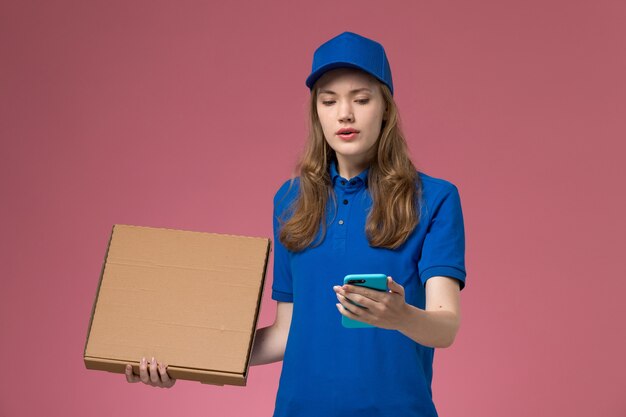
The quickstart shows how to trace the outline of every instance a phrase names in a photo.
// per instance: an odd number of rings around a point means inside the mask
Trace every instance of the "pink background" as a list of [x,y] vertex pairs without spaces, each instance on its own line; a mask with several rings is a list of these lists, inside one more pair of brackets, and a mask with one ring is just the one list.
[[[626,416],[624,302],[625,197],[626,79],[626,7],[624,1],[490,1],[392,2],[346,1],[295,2],[101,1],[3,1],[0,7],[0,189],[1,193],[0,416],[221,415],[272,415],[281,363],[251,368],[248,387],[216,387],[181,380],[171,391],[127,384],[122,375],[85,370],[82,356],[90,313],[110,229],[116,223],[271,237],[272,196],[290,174],[304,142],[307,89],[304,84],[317,45],[344,30],[355,31],[385,44],[393,71],[396,97],[414,161],[425,173],[453,181],[460,189],[466,224],[468,285],[462,293],[463,323],[453,347],[435,352],[434,398],[441,416]],[[276,306],[270,295],[271,278],[267,281],[259,327],[272,324]]]

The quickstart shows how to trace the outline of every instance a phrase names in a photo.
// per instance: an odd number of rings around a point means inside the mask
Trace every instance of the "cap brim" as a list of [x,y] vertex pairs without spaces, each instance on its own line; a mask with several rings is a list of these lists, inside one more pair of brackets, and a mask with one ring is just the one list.
[[319,68],[308,76],[305,82],[308,88],[312,89],[316,81],[320,78],[327,72],[334,69],[345,67],[358,69],[378,79],[378,78],[360,66],[350,62],[334,62],[323,66]]

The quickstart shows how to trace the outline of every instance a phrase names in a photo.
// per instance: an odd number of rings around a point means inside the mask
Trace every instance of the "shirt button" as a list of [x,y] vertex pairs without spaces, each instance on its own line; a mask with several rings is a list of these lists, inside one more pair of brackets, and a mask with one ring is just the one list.
[[343,220],[339,220],[338,222],[341,226],[342,224],[343,226],[344,222]]
[[345,180],[341,180],[341,184],[344,185],[345,185],[346,181]]
[[347,205],[348,204],[348,200],[344,199],[343,202],[344,205]]

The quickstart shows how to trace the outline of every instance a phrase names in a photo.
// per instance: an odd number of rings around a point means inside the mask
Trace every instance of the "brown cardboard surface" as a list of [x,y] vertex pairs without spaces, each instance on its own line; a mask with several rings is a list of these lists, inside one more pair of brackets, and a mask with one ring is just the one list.
[[123,373],[125,364],[130,362],[138,374],[138,362],[143,355],[149,359],[153,356],[169,365],[168,372],[173,378],[193,380],[211,384],[246,385],[249,358],[259,313],[270,246],[270,239],[115,224],[110,239],[91,318],[84,355],[86,368]]

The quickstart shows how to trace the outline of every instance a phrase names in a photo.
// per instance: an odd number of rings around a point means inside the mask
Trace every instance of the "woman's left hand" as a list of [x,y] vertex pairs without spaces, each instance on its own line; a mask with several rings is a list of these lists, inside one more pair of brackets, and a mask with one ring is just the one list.
[[[364,322],[377,327],[394,330],[398,329],[409,314],[408,305],[405,301],[405,294],[403,286],[393,281],[392,277],[388,276],[387,280],[389,291],[385,292],[360,286],[351,285],[335,286],[333,287],[341,304],[337,306],[341,314],[352,319]],[[350,301],[360,304],[362,307],[350,303]]]

